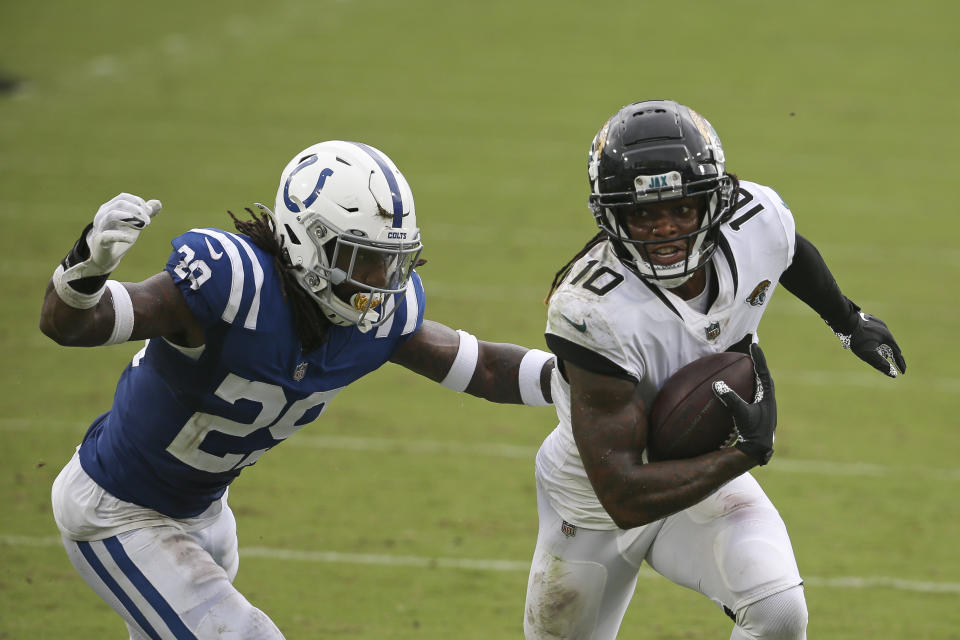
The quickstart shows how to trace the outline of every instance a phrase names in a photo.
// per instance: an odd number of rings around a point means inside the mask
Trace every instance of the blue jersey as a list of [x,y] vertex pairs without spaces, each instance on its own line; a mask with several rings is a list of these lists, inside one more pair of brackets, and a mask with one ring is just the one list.
[[318,417],[341,389],[382,365],[422,325],[425,297],[419,277],[414,272],[405,291],[386,301],[385,313],[396,304],[396,312],[382,325],[362,334],[356,327],[330,326],[326,342],[313,352],[303,353],[272,257],[258,247],[246,236],[213,229],[194,229],[172,240],[174,250],[165,268],[181,291],[193,313],[205,328],[205,346],[192,349],[177,347],[162,338],[151,339],[122,373],[111,410],[96,419],[86,434],[79,453],[82,467],[96,482],[117,497],[177,518],[197,516],[216,500],[244,467],[254,464],[262,454]]

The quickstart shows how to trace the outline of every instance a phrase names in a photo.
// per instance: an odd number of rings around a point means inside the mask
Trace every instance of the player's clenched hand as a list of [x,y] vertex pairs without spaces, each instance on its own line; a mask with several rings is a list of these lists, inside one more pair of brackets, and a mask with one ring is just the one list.
[[888,327],[881,319],[869,314],[858,312],[858,324],[849,335],[836,332],[844,349],[849,349],[862,360],[888,376],[894,378],[905,372],[906,367],[905,360],[899,347]]
[[98,275],[112,272],[119,263],[122,257],[137,239],[140,233],[160,210],[162,205],[159,200],[145,201],[141,198],[131,194],[121,193],[100,207],[86,236],[86,241],[89,251],[88,268],[82,276]]
[[723,382],[719,381],[714,383],[714,393],[732,414],[735,426],[730,441],[732,445],[745,453],[762,465],[766,464],[772,456],[777,418],[777,412],[774,385],[762,351],[758,344],[751,344],[750,351],[756,377],[756,391],[753,403],[749,404]]
[[58,296],[70,306],[80,309],[88,309],[96,306],[104,291],[107,278],[150,221],[161,210],[161,203],[157,200],[145,201],[140,197],[125,193],[121,193],[100,207],[91,223],[86,226],[78,240],[54,273],[52,281]]

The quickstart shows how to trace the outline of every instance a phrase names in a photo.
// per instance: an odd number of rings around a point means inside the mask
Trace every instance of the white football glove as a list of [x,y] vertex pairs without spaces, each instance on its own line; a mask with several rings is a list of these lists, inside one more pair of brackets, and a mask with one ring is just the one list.
[[160,211],[162,206],[159,200],[145,201],[140,197],[126,193],[121,193],[100,207],[92,223],[85,228],[80,238],[55,272],[53,279],[57,294],[70,306],[83,309],[95,306],[102,295],[108,275],[117,267],[122,258],[154,216]]
[[91,254],[86,263],[87,267],[83,270],[84,276],[107,274],[114,270],[123,256],[135,242],[141,232],[161,209],[160,200],[145,201],[140,197],[125,193],[121,193],[100,207],[93,221],[93,226],[86,239]]

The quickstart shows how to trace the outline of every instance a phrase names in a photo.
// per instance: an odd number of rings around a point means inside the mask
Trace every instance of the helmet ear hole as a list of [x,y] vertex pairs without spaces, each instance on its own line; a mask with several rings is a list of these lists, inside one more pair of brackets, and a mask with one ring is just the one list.
[[286,231],[287,236],[290,240],[292,244],[298,245],[302,244],[299,239],[289,225],[285,224],[284,226]]

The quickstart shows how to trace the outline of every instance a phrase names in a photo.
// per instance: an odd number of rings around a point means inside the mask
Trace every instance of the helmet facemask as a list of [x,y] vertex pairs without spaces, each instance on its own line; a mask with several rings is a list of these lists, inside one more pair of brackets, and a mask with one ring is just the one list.
[[[322,308],[326,317],[334,324],[342,326],[356,325],[364,332],[383,323],[392,315],[398,305],[386,303],[392,296],[404,293],[411,273],[422,250],[418,234],[413,242],[385,243],[367,238],[362,230],[339,230],[316,214],[308,213],[302,217],[308,239],[316,245],[318,261],[313,269],[298,269],[296,275],[301,284]],[[347,300],[337,295],[337,289],[348,288],[351,292]]]
[[[682,184],[679,173],[672,172],[663,176],[637,176],[637,193],[590,196],[590,205],[598,225],[609,237],[621,262],[640,276],[668,289],[677,287],[689,280],[697,271],[705,266],[716,249],[720,225],[730,213],[733,197],[733,180],[728,176],[713,180]],[[624,218],[631,209],[654,202],[667,202],[698,195],[702,197],[698,229],[685,234],[652,240],[638,240],[631,236]],[[649,255],[659,246],[683,241],[686,245],[683,259],[671,264],[661,264]],[[665,178],[670,184],[664,188],[649,190],[641,186]]]

